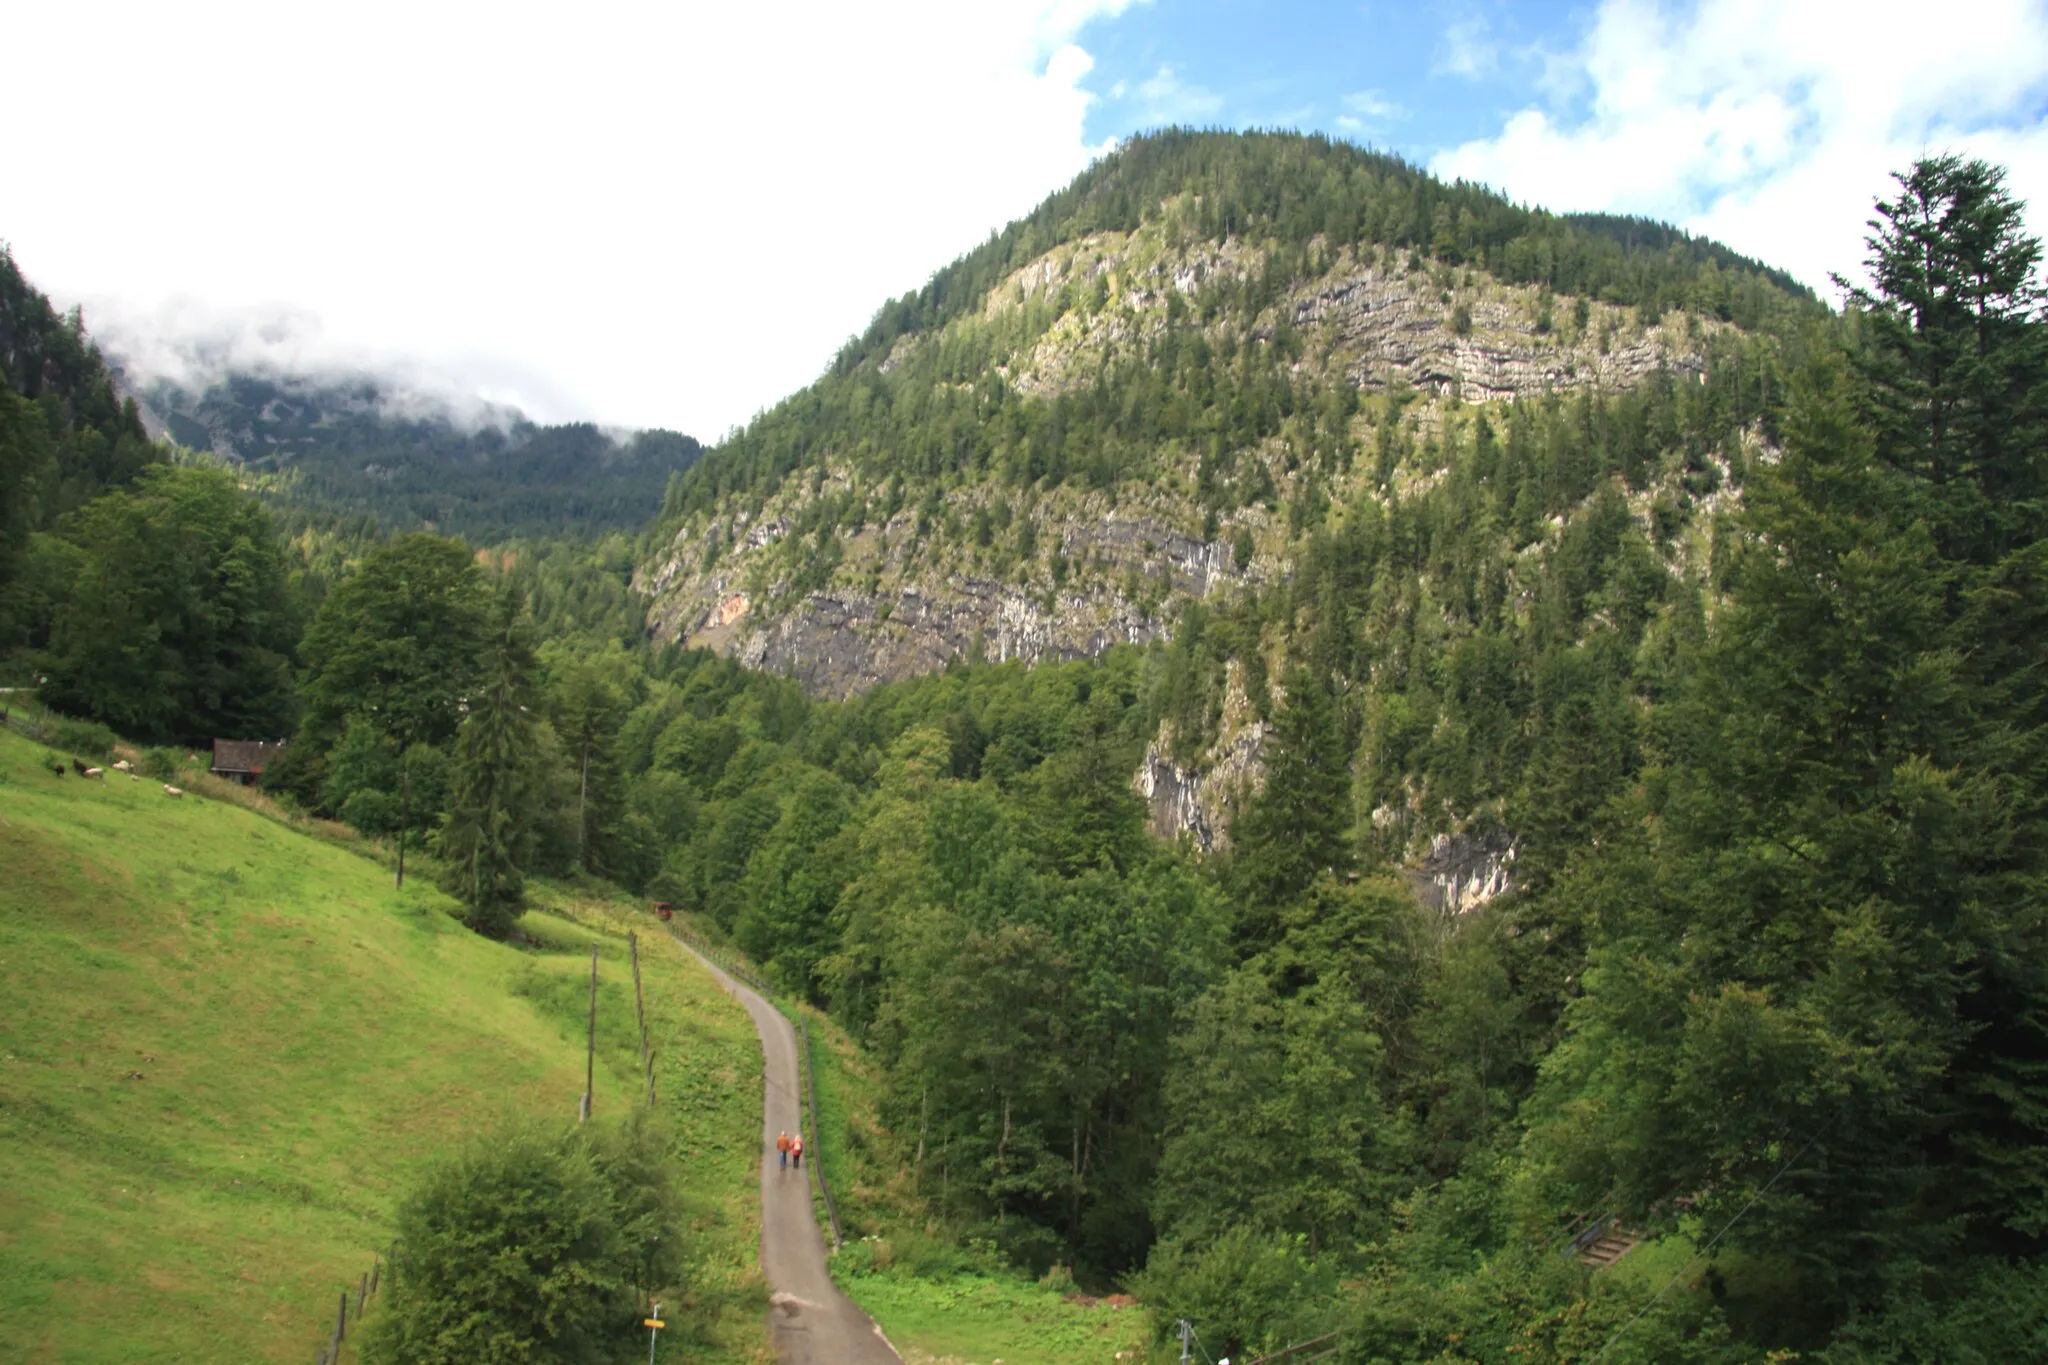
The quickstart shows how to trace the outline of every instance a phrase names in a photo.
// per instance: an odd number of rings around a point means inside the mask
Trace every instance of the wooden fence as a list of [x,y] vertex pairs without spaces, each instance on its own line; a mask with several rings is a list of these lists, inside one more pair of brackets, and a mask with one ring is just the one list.
[[339,1365],[352,1323],[358,1331],[367,1308],[378,1292],[385,1275],[385,1268],[397,1244],[393,1243],[382,1256],[375,1259],[370,1270],[362,1275],[353,1291],[346,1288],[340,1291],[336,1319],[328,1344],[320,1350],[318,1365]]

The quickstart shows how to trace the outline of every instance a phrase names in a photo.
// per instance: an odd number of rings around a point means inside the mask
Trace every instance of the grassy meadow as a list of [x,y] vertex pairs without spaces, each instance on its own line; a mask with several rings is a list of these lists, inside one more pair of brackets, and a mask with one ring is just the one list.
[[[453,905],[423,878],[396,892],[386,869],[360,852],[225,800],[167,798],[158,782],[52,776],[40,745],[0,733],[0,1360],[27,1362],[311,1361],[325,1339],[337,1296],[388,1242],[394,1207],[421,1164],[502,1120],[573,1117],[582,1083],[590,944],[600,950],[600,1036],[595,1088],[599,1120],[622,1115],[644,1097],[622,907],[545,890],[522,949],[480,940],[448,916]],[[657,1106],[670,1122],[698,1237],[683,1339],[697,1361],[765,1360],[753,1160],[758,1118],[758,1055],[746,1016],[666,938],[649,942],[644,968],[657,1064]]]

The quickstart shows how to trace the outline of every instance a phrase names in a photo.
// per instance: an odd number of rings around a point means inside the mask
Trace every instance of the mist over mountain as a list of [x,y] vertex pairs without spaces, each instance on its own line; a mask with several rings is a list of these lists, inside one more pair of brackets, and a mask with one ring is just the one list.
[[145,421],[177,445],[227,461],[269,500],[325,517],[371,516],[388,530],[431,529],[488,542],[511,536],[638,529],[658,507],[669,478],[694,464],[700,449],[694,438],[667,431],[616,432],[588,423],[538,425],[513,407],[474,400],[460,405],[380,376],[230,372],[197,390],[160,378],[137,389]]

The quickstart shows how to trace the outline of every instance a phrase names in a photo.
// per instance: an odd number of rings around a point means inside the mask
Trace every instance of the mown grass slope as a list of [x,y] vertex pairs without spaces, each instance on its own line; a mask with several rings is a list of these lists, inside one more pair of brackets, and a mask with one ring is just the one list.
[[[40,746],[0,733],[0,1361],[311,1360],[324,1336],[336,1296],[389,1241],[392,1209],[421,1164],[504,1118],[572,1116],[583,1085],[582,1010],[590,939],[600,937],[604,1008],[596,1093],[599,1118],[624,1114],[644,1091],[623,944],[600,915],[538,935],[560,951],[524,951],[480,940],[448,917],[449,902],[422,880],[397,893],[377,863],[242,808],[192,797],[173,801],[153,782],[51,776]],[[662,1063],[658,1084],[699,1225],[700,1359],[753,1360],[761,1349],[749,1125],[759,1123],[746,1017],[679,955],[655,953],[647,974]]]

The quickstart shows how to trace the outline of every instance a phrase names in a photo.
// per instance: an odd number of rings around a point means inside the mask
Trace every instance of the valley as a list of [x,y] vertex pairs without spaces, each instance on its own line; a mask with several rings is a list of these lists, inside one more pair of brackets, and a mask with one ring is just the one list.
[[[132,380],[0,257],[0,662],[11,729],[0,743],[0,1353],[48,1360],[310,1355],[328,1296],[385,1249],[398,1287],[370,1313],[348,1360],[638,1359],[657,1303],[663,1351],[714,1361],[1169,1362],[1186,1340],[1241,1361],[1317,1339],[1341,1362],[1812,1361],[2033,1358],[2048,1314],[2041,1029],[2048,1012],[2040,617],[2048,613],[2048,284],[2003,170],[1954,155],[1900,167],[1841,307],[1729,247],[1639,218],[1555,213],[1326,135],[1166,130],[1121,141],[1040,204],[875,313],[817,377],[717,440],[408,409],[368,376],[233,375],[198,393]],[[280,738],[251,789],[203,773],[210,742]],[[834,1199],[814,1204],[761,1141],[795,1124]],[[588,1046],[597,1122],[573,1124]]]

